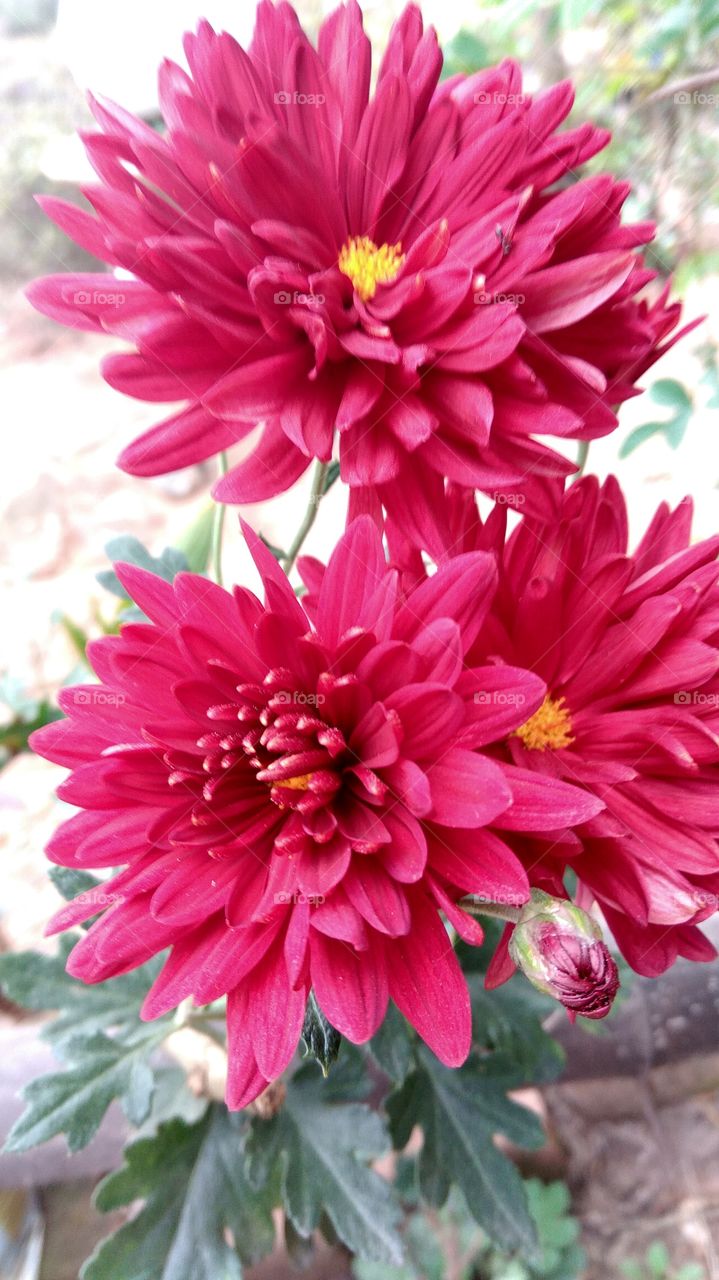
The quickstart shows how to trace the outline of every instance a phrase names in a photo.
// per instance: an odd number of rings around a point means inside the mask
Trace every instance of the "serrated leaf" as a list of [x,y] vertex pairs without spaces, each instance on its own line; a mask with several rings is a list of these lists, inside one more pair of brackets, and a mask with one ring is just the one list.
[[370,1052],[378,1065],[395,1084],[401,1084],[406,1077],[412,1062],[412,1045],[408,1024],[394,1003],[390,1002],[385,1018],[379,1029],[368,1045]]
[[[106,544],[105,551],[112,563],[125,562],[146,570],[171,583],[179,572],[187,571],[189,567],[186,555],[177,548],[166,548],[159,557],[153,557],[139,539],[129,535],[120,535]],[[113,570],[103,570],[95,576],[100,585],[123,601],[128,600],[127,593]]]
[[[95,985],[86,985],[68,974],[65,969],[67,955],[77,940],[77,935],[67,934],[61,941],[57,954],[52,956],[31,952],[0,955],[0,985],[9,999],[24,1007],[41,1011],[58,1010],[58,1017],[43,1028],[43,1038],[52,1043],[57,1053],[64,1057],[66,1043],[101,1030],[115,1029],[121,1033],[135,1031],[139,1023],[139,1010],[162,964],[162,957],[156,957],[146,964],[128,973]],[[161,1027],[164,1023],[159,1021],[155,1025]]]
[[62,897],[69,902],[73,900],[82,894],[87,893],[99,887],[101,882],[97,877],[84,870],[57,865],[49,867],[49,878]]
[[257,1185],[265,1185],[279,1167],[284,1206],[297,1232],[308,1237],[319,1224],[324,1210],[340,1240],[357,1255],[379,1262],[400,1262],[402,1251],[396,1225],[399,1213],[390,1185],[366,1165],[365,1159],[379,1156],[389,1145],[384,1125],[379,1115],[362,1104],[327,1103],[323,1080],[315,1070],[303,1068],[288,1084],[286,1101],[278,1114],[269,1121],[254,1120],[248,1146],[250,1179]]
[[493,1135],[500,1131],[520,1146],[533,1147],[544,1141],[541,1126],[534,1115],[507,1098],[500,1081],[483,1076],[481,1064],[473,1058],[460,1070],[447,1069],[423,1046],[418,1049],[417,1066],[400,1089],[386,1101],[394,1143],[399,1150],[407,1144],[415,1124],[421,1126],[425,1137],[419,1160],[420,1189],[431,1204],[442,1205],[453,1181],[461,1188],[473,1217],[497,1243],[506,1248],[517,1249],[531,1256],[536,1252],[536,1235],[521,1178],[513,1164],[494,1146]]
[[301,1035],[307,1054],[318,1062],[326,1078],[339,1053],[342,1037],[329,1022],[317,1002],[313,991],[310,991],[307,1003]]
[[502,1076],[506,1089],[533,1083],[545,1083],[556,1078],[563,1067],[565,1056],[561,1046],[543,1030],[542,1019],[556,1010],[556,1002],[540,993],[518,974],[498,989],[486,992],[479,975],[467,975],[472,1002],[474,1037],[475,1043],[492,1053],[483,1063],[487,1073]]
[[96,1193],[97,1208],[107,1212],[141,1199],[146,1202],[138,1214],[102,1243],[82,1269],[82,1280],[241,1280],[241,1260],[250,1264],[272,1248],[275,1239],[271,1211],[276,1197],[274,1185],[260,1193],[250,1186],[243,1172],[245,1119],[216,1104],[199,1124],[188,1125],[178,1119],[162,1126],[154,1137],[138,1139],[125,1150],[125,1166],[105,1179]]
[[26,1109],[12,1128],[5,1145],[6,1152],[20,1152],[41,1144],[61,1133],[65,1134],[70,1151],[76,1151],[87,1145],[96,1132],[111,1102],[118,1097],[129,1120],[136,1125],[142,1124],[149,1113],[152,1098],[153,1074],[148,1061],[149,1054],[163,1036],[156,1028],[148,1029],[131,1044],[116,1041],[99,1032],[89,1038],[68,1043],[68,1053],[74,1064],[61,1072],[51,1073],[31,1081],[24,1091]]

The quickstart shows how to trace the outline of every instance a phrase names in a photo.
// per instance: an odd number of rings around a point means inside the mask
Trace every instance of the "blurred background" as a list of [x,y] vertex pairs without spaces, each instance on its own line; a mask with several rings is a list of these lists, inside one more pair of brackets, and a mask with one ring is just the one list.
[[[113,467],[121,447],[157,418],[155,407],[121,397],[100,380],[99,361],[118,341],[61,329],[29,309],[22,287],[37,274],[99,267],[46,220],[32,198],[37,191],[80,200],[78,189],[91,173],[75,131],[91,124],[83,93],[91,87],[153,120],[156,114],[155,68],[165,54],[181,60],[181,33],[202,15],[246,42],[251,34],[255,6],[243,0],[0,0],[0,390],[6,438],[1,475],[0,797],[3,874],[0,895],[0,949],[43,946],[42,926],[58,902],[40,853],[59,812],[51,794],[61,772],[25,750],[30,729],[50,718],[55,690],[76,677],[87,638],[116,627],[118,603],[94,578],[108,566],[104,546],[120,535],[137,537],[157,557],[166,546],[182,546],[189,528],[204,530],[212,463],[154,481],[134,480]],[[471,71],[510,55],[523,60],[529,92],[569,76],[578,86],[574,120],[591,119],[613,130],[613,143],[589,167],[630,179],[634,189],[625,216],[658,222],[651,262],[685,300],[685,319],[708,318],[645,377],[646,395],[625,405],[618,433],[591,446],[589,468],[603,476],[619,468],[630,502],[633,532],[642,530],[658,502],[695,494],[697,537],[716,532],[719,471],[719,318],[715,300],[719,276],[719,0],[423,0],[424,19],[436,25],[446,53],[446,72]],[[713,1057],[719,979],[710,978],[699,994],[683,986],[652,996],[639,990],[623,1030],[625,1054],[577,1050],[575,1075],[546,1107],[554,1137],[550,1169],[569,1177],[573,1207],[580,1216],[587,1261],[560,1259],[544,1276],[684,1280],[719,1277],[719,1057]],[[88,1207],[92,1180],[112,1161],[120,1138],[110,1126],[81,1168],[53,1143],[54,1154],[0,1160],[0,1276],[70,1280],[95,1237],[107,1230]],[[0,1129],[5,1130],[17,1110],[16,1084],[47,1065],[31,1027],[18,1036],[17,1010],[1,1013],[0,1063],[15,1055],[16,1075],[0,1081]],[[282,540],[298,523],[307,497],[302,483],[295,492],[248,514],[270,540]],[[471,1258],[462,1272],[426,1258],[418,1275],[524,1280],[517,1260]],[[323,555],[344,520],[344,496],[337,486],[328,496],[307,547]],[[380,51],[401,0],[360,0],[376,49]],[[232,512],[225,537],[226,571],[236,580],[247,572]],[[329,0],[295,0],[304,25],[312,32],[332,6]],[[678,1065],[685,1075],[658,1095],[654,1071]],[[558,1208],[547,1203],[538,1211],[574,1239]],[[440,1229],[463,1241],[461,1208]],[[20,1271],[19,1240],[36,1240]],[[687,1068],[699,1041],[704,1050],[701,1068]],[[666,1029],[673,1016],[687,1025]]]

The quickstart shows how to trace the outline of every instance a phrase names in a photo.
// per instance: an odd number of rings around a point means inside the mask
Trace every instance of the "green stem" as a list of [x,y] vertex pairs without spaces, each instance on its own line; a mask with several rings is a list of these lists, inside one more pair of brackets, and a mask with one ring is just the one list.
[[[218,585],[222,586],[222,546],[226,506],[221,503],[216,503],[212,530],[211,549],[211,561],[213,576]],[[218,455],[220,476],[226,475],[228,468],[227,454],[223,451]]]
[[577,465],[578,469],[573,478],[574,481],[578,480],[584,473],[588,459],[590,444],[590,440],[579,440],[577,456]]
[[506,904],[479,900],[474,897],[469,897],[461,900],[458,905],[469,914],[477,916],[486,916],[514,923],[518,922],[520,915],[520,909]]
[[289,575],[306,538],[315,521],[320,502],[324,493],[327,472],[329,464],[317,461],[315,467],[310,496],[304,516],[297,533],[283,561],[284,571]]

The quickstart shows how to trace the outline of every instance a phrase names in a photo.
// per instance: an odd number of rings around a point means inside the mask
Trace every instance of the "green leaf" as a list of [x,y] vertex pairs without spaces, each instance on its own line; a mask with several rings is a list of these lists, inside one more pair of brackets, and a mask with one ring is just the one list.
[[271,1211],[277,1195],[275,1185],[260,1194],[250,1186],[244,1174],[244,1144],[246,1120],[217,1105],[195,1126],[176,1119],[162,1126],[154,1137],[137,1140],[125,1150],[125,1166],[105,1179],[96,1193],[97,1208],[107,1212],[141,1199],[146,1202],[138,1214],[102,1243],[82,1269],[82,1280],[240,1280],[243,1261],[251,1264],[272,1248],[275,1239]]
[[61,1072],[48,1074],[31,1081],[23,1092],[27,1107],[10,1132],[5,1147],[6,1152],[19,1152],[41,1144],[60,1133],[65,1133],[70,1151],[76,1151],[87,1145],[96,1132],[109,1105],[118,1097],[129,1120],[137,1126],[149,1115],[153,1088],[153,1074],[147,1059],[151,1051],[160,1041],[162,1034],[155,1026],[129,1045],[113,1040],[101,1032],[80,1041],[68,1042],[68,1053],[74,1060],[73,1065]]
[[279,1168],[284,1206],[296,1230],[307,1238],[319,1224],[324,1210],[343,1244],[360,1256],[379,1262],[398,1262],[401,1258],[401,1245],[396,1229],[398,1210],[390,1185],[367,1166],[363,1157],[375,1158],[389,1146],[381,1117],[363,1104],[327,1103],[323,1081],[316,1071],[303,1067],[288,1084],[286,1101],[278,1114],[268,1121],[254,1119],[248,1146],[250,1176],[255,1185],[265,1185]]
[[[175,548],[166,548],[159,557],[154,557],[138,539],[129,535],[120,535],[106,544],[105,551],[112,563],[125,562],[150,572],[171,583],[179,572],[187,571],[189,567],[187,556],[181,551]],[[123,601],[128,600],[127,593],[113,570],[104,570],[96,575],[99,584]]]
[[651,385],[649,393],[651,397],[656,403],[685,411],[691,411],[693,407],[692,401],[682,384],[673,379],[664,378],[656,381]]
[[485,1060],[485,1070],[492,1074],[502,1075],[506,1088],[535,1083],[545,1083],[556,1078],[564,1064],[564,1053],[560,1045],[543,1030],[542,1019],[556,1010],[556,1002],[540,993],[519,974],[498,989],[486,991],[478,975],[468,975],[473,1014],[474,1040],[482,1049],[491,1050],[491,1057]]
[[215,502],[210,502],[200,512],[195,519],[176,540],[176,550],[184,556],[188,570],[193,573],[204,574],[207,569],[211,552],[213,528],[216,506]]
[[28,750],[28,740],[31,733],[47,724],[62,718],[62,712],[55,706],[46,700],[38,700],[29,696],[21,682],[5,675],[0,681],[0,700],[13,714],[9,721],[0,727],[0,765],[7,758],[11,758],[23,751]]
[[54,865],[49,868],[49,877],[57,890],[66,901],[70,902],[82,894],[91,892],[101,886],[101,881],[90,873],[79,869],[66,867],[58,865]]
[[369,1043],[369,1050],[378,1065],[395,1084],[401,1084],[406,1077],[412,1062],[412,1043],[407,1022],[394,1003],[390,1002],[384,1021],[375,1035]]
[[324,1076],[328,1076],[330,1068],[337,1059],[343,1038],[329,1022],[317,1002],[313,991],[310,991],[301,1034],[307,1055],[318,1061]]
[[623,442],[618,453],[620,458],[626,458],[633,452],[646,440],[664,431],[665,423],[656,421],[644,424],[632,430]]
[[269,541],[264,535],[260,533],[260,540],[279,563],[286,558],[287,553],[283,550]]
[[330,462],[325,473],[321,496],[325,496],[338,479],[340,474],[340,466],[339,462]]
[[513,1164],[497,1150],[492,1136],[500,1131],[519,1146],[536,1147],[544,1140],[541,1125],[533,1114],[508,1099],[500,1082],[483,1074],[482,1064],[473,1058],[460,1070],[448,1070],[423,1046],[418,1049],[417,1066],[401,1088],[387,1100],[393,1142],[398,1149],[405,1147],[416,1124],[424,1131],[424,1145],[418,1161],[421,1193],[431,1204],[442,1205],[453,1181],[459,1186],[476,1221],[503,1247],[517,1249],[530,1256],[536,1252],[536,1232],[528,1208],[522,1180]]
[[[58,1017],[43,1029],[43,1037],[53,1044],[57,1052],[64,1056],[66,1044],[100,1030],[114,1029],[123,1034],[137,1031],[140,1007],[162,964],[162,959],[158,957],[130,973],[93,985],[86,985],[67,973],[65,967],[68,953],[77,940],[77,935],[68,934],[63,937],[57,954],[52,956],[31,952],[0,955],[0,984],[9,999],[26,1008],[43,1011],[58,1010]],[[159,1021],[154,1025],[161,1027],[165,1022]]]

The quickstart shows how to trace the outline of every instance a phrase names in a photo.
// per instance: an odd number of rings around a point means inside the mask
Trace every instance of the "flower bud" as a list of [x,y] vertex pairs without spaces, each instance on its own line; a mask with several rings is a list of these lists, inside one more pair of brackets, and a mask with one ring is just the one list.
[[509,945],[512,960],[538,989],[552,996],[566,1007],[572,1017],[578,1013],[588,1018],[596,1019],[604,1017],[609,1011],[620,984],[617,966],[602,938],[600,927],[587,913],[570,902],[553,898],[540,890],[533,890],[530,900],[522,910]]

